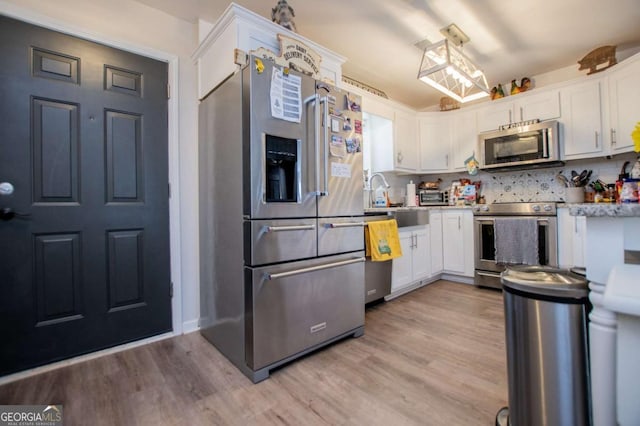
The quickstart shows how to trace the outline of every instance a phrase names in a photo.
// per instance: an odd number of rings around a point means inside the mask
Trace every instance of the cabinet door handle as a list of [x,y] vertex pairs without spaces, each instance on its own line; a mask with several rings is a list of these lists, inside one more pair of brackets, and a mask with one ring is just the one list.
[[461,228],[461,218],[462,217],[458,216],[458,230],[462,229]]
[[520,111],[521,121],[524,121],[523,107],[520,107]]
[[513,111],[509,110],[509,124],[511,124],[513,122],[512,117],[512,112]]
[[612,128],[611,129],[611,142],[614,146],[617,143],[616,138],[616,130]]
[[595,148],[598,148],[599,146],[598,139],[598,135],[599,137],[598,131],[595,131]]
[[417,235],[414,235],[415,241],[415,246],[414,246],[417,250],[418,246],[418,242]]
[[402,163],[403,157],[402,153],[400,152],[398,152],[397,157],[397,163],[400,164]]
[[578,234],[578,228],[577,219],[576,221],[574,217],[574,233],[577,234]]
[[445,156],[446,164],[447,169],[449,166],[449,154],[446,154]]

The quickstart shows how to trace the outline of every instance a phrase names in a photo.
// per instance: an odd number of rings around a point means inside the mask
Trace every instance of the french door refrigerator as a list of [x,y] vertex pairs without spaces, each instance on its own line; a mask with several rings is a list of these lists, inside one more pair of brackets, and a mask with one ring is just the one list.
[[267,378],[271,369],[341,338],[362,335],[364,330],[364,259],[362,184],[362,122],[359,97],[307,76],[251,56],[249,64],[233,75],[203,99],[199,109],[199,174],[201,333],[254,382]]

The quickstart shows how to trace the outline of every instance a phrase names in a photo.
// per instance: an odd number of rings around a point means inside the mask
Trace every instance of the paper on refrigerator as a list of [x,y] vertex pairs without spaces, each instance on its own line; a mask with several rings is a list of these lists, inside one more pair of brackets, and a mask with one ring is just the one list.
[[284,75],[282,69],[274,66],[272,74],[270,92],[271,115],[275,118],[297,123],[301,122],[302,107],[301,92],[301,77],[290,74]]

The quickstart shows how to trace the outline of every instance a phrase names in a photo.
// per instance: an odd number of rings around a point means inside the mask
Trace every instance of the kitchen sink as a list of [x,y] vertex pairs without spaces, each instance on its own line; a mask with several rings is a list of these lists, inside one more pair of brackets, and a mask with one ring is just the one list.
[[429,225],[429,211],[425,209],[421,210],[414,209],[412,210],[399,210],[395,212],[395,217],[399,227],[405,227],[423,225]]

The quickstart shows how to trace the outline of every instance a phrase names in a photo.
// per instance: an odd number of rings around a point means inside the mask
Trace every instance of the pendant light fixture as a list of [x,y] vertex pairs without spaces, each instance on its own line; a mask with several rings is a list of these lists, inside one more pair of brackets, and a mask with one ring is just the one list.
[[424,49],[421,65],[418,75],[418,79],[440,91],[450,97],[462,103],[488,96],[489,90],[486,78],[483,71],[462,52],[462,45],[470,40],[454,23],[440,30],[446,38],[436,43],[428,44]]

